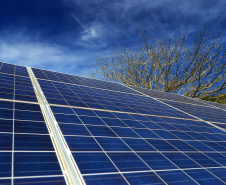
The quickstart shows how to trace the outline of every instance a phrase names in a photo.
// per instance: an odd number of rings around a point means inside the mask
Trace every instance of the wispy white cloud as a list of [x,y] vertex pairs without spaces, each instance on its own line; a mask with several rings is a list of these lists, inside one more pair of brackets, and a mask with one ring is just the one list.
[[90,71],[95,60],[97,53],[93,52],[82,51],[69,49],[63,46],[39,41],[32,41],[28,39],[24,35],[23,40],[19,39],[14,39],[13,41],[7,38],[6,39],[0,38],[0,60],[4,62],[12,63],[27,66],[56,71],[68,73],[73,74],[81,74],[87,77],[87,72]]
[[86,41],[90,39],[98,39],[101,35],[102,30],[100,25],[98,23],[97,25],[93,24],[89,26],[82,32],[81,39]]

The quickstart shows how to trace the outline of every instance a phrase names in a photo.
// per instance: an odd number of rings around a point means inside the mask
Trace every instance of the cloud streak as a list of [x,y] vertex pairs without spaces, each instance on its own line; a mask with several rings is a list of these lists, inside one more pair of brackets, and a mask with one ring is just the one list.
[[73,74],[80,74],[86,76],[88,71],[93,67],[92,64],[95,61],[91,61],[96,58],[96,52],[75,51],[71,50],[66,47],[52,43],[36,41],[31,40],[24,35],[23,36],[23,40],[20,39],[22,36],[12,39],[13,38],[0,38],[0,57],[1,61],[21,65],[33,67],[50,70],[68,73]]
[[210,31],[217,31],[225,27],[226,17],[225,9],[226,5],[226,0],[183,0],[160,0],[156,1],[152,0],[116,0],[112,1],[108,0],[94,0],[90,1],[76,0],[66,0],[58,1],[53,4],[52,0],[40,1],[33,1],[25,0],[23,3],[13,0],[13,6],[7,1],[2,2],[0,9],[1,13],[0,22],[0,60],[13,63],[69,73],[82,73],[85,75],[91,70],[95,62],[96,56],[103,57],[103,49],[109,54],[117,44],[127,47],[135,48],[140,44],[139,27],[144,28],[144,24],[148,26],[148,33],[153,37],[173,37],[178,34],[183,32],[190,26],[189,34],[195,34],[196,29],[204,26]]

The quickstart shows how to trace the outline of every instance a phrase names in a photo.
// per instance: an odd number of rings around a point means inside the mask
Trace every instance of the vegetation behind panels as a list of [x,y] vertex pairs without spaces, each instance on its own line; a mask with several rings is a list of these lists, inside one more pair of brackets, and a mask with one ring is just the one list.
[[210,33],[205,29],[194,32],[187,32],[174,38],[164,38],[158,39],[154,37],[148,37],[146,31],[147,30],[141,31],[142,41],[140,45],[136,49],[123,47],[119,45],[113,52],[97,59],[96,63],[96,67],[93,71],[90,76],[104,80],[119,82],[129,85],[178,94],[194,98],[198,98],[221,103],[225,103],[226,81],[226,55],[225,44],[223,41],[221,32],[215,33]]

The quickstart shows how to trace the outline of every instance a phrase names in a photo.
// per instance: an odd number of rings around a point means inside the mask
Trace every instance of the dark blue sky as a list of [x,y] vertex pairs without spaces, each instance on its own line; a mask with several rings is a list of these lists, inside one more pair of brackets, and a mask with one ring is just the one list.
[[160,36],[172,37],[183,32],[190,26],[189,33],[195,33],[197,29],[201,28],[204,26],[210,31],[218,31],[222,28],[225,33],[226,21],[226,15],[225,10],[226,4],[226,0],[34,0],[3,0],[0,6],[0,61],[51,70],[73,74],[77,74],[87,76],[87,72],[91,70],[95,62],[97,56],[103,56],[103,51],[110,53],[118,43],[124,46],[134,48],[140,43],[139,30],[139,26],[143,27],[148,25],[148,33],[155,37],[162,37]]

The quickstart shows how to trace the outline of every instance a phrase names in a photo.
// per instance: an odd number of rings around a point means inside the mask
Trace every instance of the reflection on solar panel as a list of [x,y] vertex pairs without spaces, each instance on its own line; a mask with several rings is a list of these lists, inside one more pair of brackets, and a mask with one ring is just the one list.
[[0,184],[58,184],[117,185],[130,184],[134,185],[145,184],[153,184],[157,185],[164,184],[174,185],[199,184],[226,184],[226,120],[224,107],[206,102],[171,94],[127,86],[119,84],[54,72],[4,63],[0,63],[0,173]]

